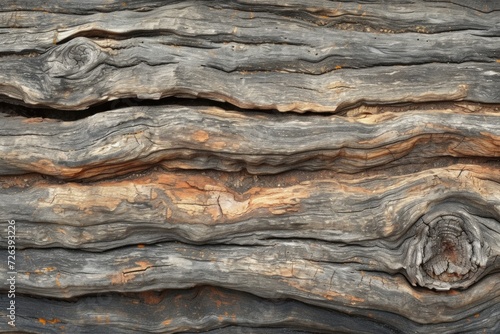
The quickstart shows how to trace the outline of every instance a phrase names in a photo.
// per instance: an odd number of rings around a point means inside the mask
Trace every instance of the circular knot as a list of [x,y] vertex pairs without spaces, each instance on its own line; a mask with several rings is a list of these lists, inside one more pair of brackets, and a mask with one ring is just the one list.
[[446,211],[439,207],[423,216],[417,223],[415,237],[410,241],[405,262],[405,267],[411,283],[432,289],[441,290],[448,290],[454,288],[466,288],[476,281],[484,270],[488,259],[489,249],[482,236],[481,231],[475,219],[458,205],[452,212],[449,205]]
[[105,55],[97,45],[86,38],[80,37],[68,42],[51,50],[46,61],[48,72],[51,77],[62,77],[72,79],[83,77],[90,71],[104,61]]

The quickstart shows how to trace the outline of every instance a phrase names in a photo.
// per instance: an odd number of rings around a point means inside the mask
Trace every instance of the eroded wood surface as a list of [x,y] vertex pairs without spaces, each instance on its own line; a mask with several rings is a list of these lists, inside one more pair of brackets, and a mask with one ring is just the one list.
[[[270,188],[261,188],[256,180],[254,186],[243,180],[245,191],[228,188],[226,184],[234,184],[234,180],[223,180],[194,173],[167,173],[161,170],[149,172],[140,177],[83,184],[37,181],[8,188],[2,202],[12,198],[23,207],[17,207],[12,202],[1,209],[8,215],[18,215],[19,247],[31,247],[18,252],[17,288],[27,294],[64,298],[76,297],[87,294],[189,288],[198,285],[215,285],[248,292],[267,299],[290,299],[352,315],[367,316],[367,310],[382,310],[421,324],[460,323],[464,316],[483,312],[498,312],[499,228],[498,181],[492,169],[469,165],[454,165],[446,168],[429,170],[409,176],[379,177],[346,180],[322,179],[321,173],[311,173],[309,181],[297,182],[292,173]],[[457,248],[455,256],[467,257],[467,261],[446,260],[453,270],[451,276],[431,277],[425,263],[450,254],[437,252],[420,265],[417,258],[425,258],[428,241],[420,231],[428,225],[439,233],[443,225],[439,221],[433,226],[434,217],[448,217],[458,220],[469,245],[476,245],[463,255]],[[480,325],[495,328],[496,319]],[[90,253],[65,247],[105,252]],[[440,304],[439,315],[430,305]],[[380,319],[372,314],[376,321],[386,322],[382,312]],[[399,330],[405,331],[405,325],[399,323]],[[388,302],[386,294],[395,299]]]
[[[0,239],[2,259],[7,259],[7,221],[16,220],[16,329],[20,333],[417,333],[500,332],[500,34],[499,5],[489,0],[407,1],[396,4],[383,1],[166,1],[5,1],[0,8]],[[4,320],[10,274],[0,268],[0,314]],[[14,328],[1,321],[0,332],[12,333]]]
[[[500,81],[500,40],[496,8],[488,2],[479,10],[450,3],[445,10],[425,7],[425,12],[457,21],[449,10],[459,12],[471,22],[458,28],[448,25],[446,32],[433,28],[432,17],[422,18],[417,12],[431,3],[409,3],[400,7],[381,4],[363,4],[321,1],[305,6],[300,4],[267,6],[228,2],[219,3],[186,1],[169,3],[145,12],[122,10],[89,15],[62,14],[55,8],[0,13],[4,33],[0,35],[0,54],[6,55],[0,65],[0,94],[30,104],[66,109],[84,109],[100,102],[121,98],[159,99],[166,96],[178,95],[226,101],[242,108],[275,109],[282,111],[308,111],[331,112],[364,102],[375,103],[418,102],[448,100],[467,100],[489,103],[500,103],[500,94],[497,88]],[[349,25],[364,27],[360,32]],[[376,16],[374,23],[366,20]]]
[[500,219],[498,192],[498,176],[494,177],[496,169],[467,165],[454,165],[449,167],[429,170],[419,173],[389,177],[375,176],[359,179],[345,175],[328,175],[329,179],[314,179],[315,174],[310,175],[311,179],[302,181],[300,174],[284,176],[273,184],[243,175],[220,181],[221,174],[204,175],[155,171],[137,177],[116,181],[106,181],[84,184],[49,182],[45,180],[24,183],[4,189],[1,198],[1,209],[5,216],[16,215],[20,227],[18,247],[45,247],[84,248],[103,250],[133,244],[172,239],[197,243],[224,241],[233,242],[239,238],[243,244],[247,238],[250,243],[266,237],[292,237],[300,232],[301,237],[334,242],[372,242],[377,239],[398,244],[411,227],[427,212],[436,207],[454,206],[455,213],[466,210],[469,215],[475,215],[477,220],[486,224],[484,236],[497,251],[500,247],[491,229],[496,229],[492,221]]
[[169,169],[183,169],[235,171],[246,170],[253,174],[272,174],[295,169],[308,170],[330,170],[347,173],[361,172],[374,167],[405,165],[411,163],[419,163],[443,156],[462,158],[479,157],[485,159],[500,157],[500,125],[497,121],[500,108],[491,108],[489,112],[462,114],[451,109],[439,110],[417,110],[403,113],[363,114],[356,117],[278,115],[274,114],[235,112],[213,107],[154,106],[148,107],[133,107],[105,112],[75,122],[56,122],[15,118],[4,118],[4,128],[0,130],[0,174],[6,175],[35,172],[67,179],[98,179],[145,169],[156,164]]
[[[424,327],[394,314],[373,310],[364,317],[360,316],[352,317],[345,313],[315,306],[292,300],[273,300],[260,298],[254,295],[227,289],[204,286],[197,288],[182,290],[152,291],[120,295],[115,293],[83,297],[77,300],[65,301],[55,299],[19,297],[20,309],[24,314],[20,321],[22,325],[33,331],[50,331],[76,333],[91,333],[111,331],[115,333],[131,333],[152,331],[162,327],[165,332],[181,332],[188,328],[204,328],[210,333],[312,333],[328,333],[345,331],[347,329],[361,333],[413,333],[424,332],[424,328],[439,332],[445,332],[450,328],[445,324],[434,324]],[[480,327],[493,332],[495,325],[494,319],[498,319],[498,309],[493,306],[477,309],[477,313],[456,322],[461,331],[478,331]],[[385,319],[383,324],[372,318]],[[279,324],[281,328],[271,327]]]
[[[229,333],[243,332],[250,329],[259,332],[259,328],[249,326],[262,326],[261,333],[283,333],[282,329],[267,326],[279,324],[283,326],[292,325],[294,329],[289,332],[313,329],[323,333],[342,330],[347,327],[353,327],[361,333],[374,333],[386,331],[388,327],[380,324],[367,317],[359,317],[356,322],[349,316],[343,313],[313,306],[292,300],[271,301],[254,295],[231,290],[204,286],[186,290],[152,291],[137,293],[100,295],[85,297],[69,302],[51,299],[37,299],[23,297],[18,300],[22,309],[26,310],[27,320],[22,319],[24,325],[37,331],[48,330],[87,333],[110,331],[118,333],[132,333],[153,331],[159,327],[169,331],[182,331],[187,328],[198,328],[213,329],[217,333],[221,326],[228,326]],[[39,307],[40,300],[47,306],[35,319],[29,317],[29,311]],[[245,322],[247,326],[237,325]]]

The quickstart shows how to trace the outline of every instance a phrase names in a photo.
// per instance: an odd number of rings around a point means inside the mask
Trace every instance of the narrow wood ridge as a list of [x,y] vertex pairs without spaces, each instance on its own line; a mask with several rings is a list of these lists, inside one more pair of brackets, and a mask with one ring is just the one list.
[[[41,3],[35,0],[26,0],[22,2],[14,0],[6,0],[0,11],[5,13],[14,12],[54,13],[75,15],[108,14],[128,12],[132,15],[139,13],[146,13],[163,7],[176,8],[190,8],[205,7],[217,9],[233,9],[243,12],[251,12],[255,15],[280,15],[287,18],[313,22],[320,26],[327,24],[331,26],[344,23],[364,25],[377,29],[385,28],[395,32],[413,28],[417,32],[434,32],[470,29],[481,30],[490,30],[495,28],[495,12],[500,10],[500,6],[496,2],[476,0],[445,0],[437,2],[429,0],[419,1],[411,0],[396,4],[390,4],[382,0],[370,1],[343,1],[311,0],[306,4],[298,0],[288,0],[286,4],[276,3],[271,4],[267,1],[257,0],[217,1],[217,3],[210,1],[155,0],[138,0],[131,2],[126,2],[115,0],[110,0],[105,3],[97,0],[93,0],[82,3],[71,1],[62,4],[57,2]],[[460,15],[461,21],[456,20],[456,15]]]
[[168,169],[213,169],[232,172],[246,170],[254,174],[278,173],[295,169],[306,170],[318,170],[327,169],[344,173],[355,173],[382,166],[397,166],[434,160],[436,156],[460,158],[500,158],[500,130],[497,113],[462,114],[448,110],[419,110],[403,113],[385,113],[378,115],[361,115],[353,118],[285,115],[232,112],[213,107],[190,107],[180,106],[133,107],[106,112],[73,122],[57,122],[40,120],[24,120],[20,118],[3,118],[5,128],[0,130],[0,175],[8,175],[35,172],[66,179],[100,179],[128,173],[158,165]]
[[[20,333],[366,333],[413,333],[500,332],[500,4],[484,0],[406,1],[396,4],[385,1],[312,1],[209,0],[64,1],[4,0],[0,12],[0,256],[8,259],[9,234],[15,221],[15,275],[0,269],[0,313],[3,317],[12,298],[6,293],[15,285],[16,329]],[[8,321],[0,321],[0,333],[13,333]]]

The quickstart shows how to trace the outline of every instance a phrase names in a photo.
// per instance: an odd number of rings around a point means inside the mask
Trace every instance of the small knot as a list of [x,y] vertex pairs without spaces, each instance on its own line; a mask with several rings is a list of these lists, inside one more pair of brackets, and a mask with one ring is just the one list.
[[417,223],[415,236],[409,244],[405,261],[406,270],[411,284],[438,290],[448,290],[452,288],[466,288],[476,281],[486,266],[490,249],[484,240],[477,222],[469,213],[457,206],[455,212],[450,212],[451,205],[447,205],[444,212],[443,207],[433,210],[422,217]]
[[92,70],[100,64],[106,59],[106,54],[101,51],[100,47],[87,38],[80,37],[72,40],[64,44],[51,49],[46,59],[46,67],[45,69],[51,77],[58,78],[76,79],[84,77]]

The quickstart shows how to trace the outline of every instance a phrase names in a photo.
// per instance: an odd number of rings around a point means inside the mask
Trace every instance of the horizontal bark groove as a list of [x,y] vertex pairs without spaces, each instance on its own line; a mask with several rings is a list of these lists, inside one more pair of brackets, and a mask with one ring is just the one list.
[[113,177],[159,165],[167,169],[212,169],[231,172],[245,170],[253,174],[274,174],[295,169],[306,170],[331,170],[344,173],[355,173],[387,165],[395,166],[427,161],[440,157],[493,159],[500,157],[500,126],[496,123],[497,113],[461,114],[451,110],[419,110],[403,113],[364,114],[349,118],[337,117],[281,115],[233,112],[214,107],[150,106],[113,110],[73,122],[57,122],[40,119],[2,118],[6,127],[0,130],[0,175],[11,175],[35,172],[69,180],[84,179],[91,180]]

